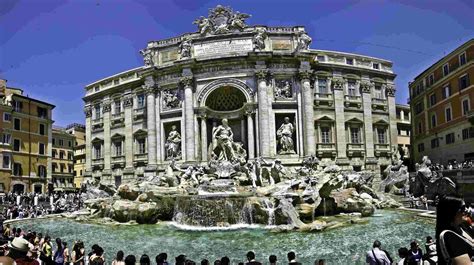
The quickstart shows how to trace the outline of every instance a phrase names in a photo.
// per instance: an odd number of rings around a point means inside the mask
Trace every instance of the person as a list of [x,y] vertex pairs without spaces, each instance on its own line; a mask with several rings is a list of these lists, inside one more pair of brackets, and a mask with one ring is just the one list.
[[408,257],[408,249],[405,247],[403,247],[398,249],[398,254],[400,258],[400,259],[397,264],[398,265],[407,265],[408,261],[407,259]]
[[221,265],[230,265],[230,259],[226,256],[225,256],[221,258]]
[[425,245],[426,253],[423,257],[423,260],[427,262],[431,265],[432,265],[436,264],[438,259],[437,258],[436,244],[432,237],[431,236],[427,236]]
[[186,257],[187,256],[180,254],[182,255],[178,255],[176,258],[175,256],[175,265],[185,265]]
[[62,242],[63,246],[63,250],[64,264],[69,265],[71,261],[69,253],[69,250],[67,246],[67,242]]
[[104,252],[103,248],[97,245],[94,245],[94,249],[92,253],[93,254],[89,256],[90,264],[93,265],[100,265],[105,264],[105,261]]
[[255,260],[255,253],[251,251],[249,251],[246,256],[248,261],[246,264],[247,265],[261,265],[263,264]]
[[203,265],[210,265],[208,260],[207,259],[203,259],[200,264]]
[[[125,265],[124,260],[124,252],[120,250],[121,251],[118,251],[115,258],[112,262],[112,265]],[[157,263],[158,265],[158,262]]]
[[8,248],[8,252],[7,256],[4,256],[0,257],[0,264],[4,264],[7,265],[19,263],[27,259],[27,256],[29,249],[28,241],[22,238],[17,237],[19,238],[15,238],[9,243]]
[[125,259],[124,263],[126,264],[124,265],[135,265],[136,263],[136,259],[134,255],[128,255]]
[[390,265],[391,263],[390,259],[387,256],[385,252],[381,250],[381,242],[377,240],[375,240],[373,244],[373,246],[372,250],[368,251],[366,255],[366,263],[372,265]]
[[44,240],[43,246],[41,250],[47,258],[52,258],[52,247],[50,241],[51,237],[47,235]]
[[151,262],[149,256],[145,254],[143,254],[140,258],[140,265],[151,265]]
[[270,255],[269,258],[269,264],[272,265],[276,265],[277,261],[277,257],[274,255]]
[[84,265],[85,263],[85,252],[84,245],[82,241],[78,241],[74,244],[73,249],[71,257],[72,255],[72,261],[73,265]]
[[292,251],[287,254],[288,261],[289,263],[287,264],[292,265],[300,265],[302,264],[296,261],[296,256],[295,252]]
[[10,238],[11,229],[10,231],[10,224],[6,224],[6,225],[3,232],[3,237],[6,241],[7,240]]
[[318,263],[317,265],[325,265],[325,260],[324,259],[320,259],[319,258]]
[[155,260],[157,264],[158,265],[168,265],[167,258],[167,253],[161,253],[157,256],[156,256]]
[[436,239],[438,258],[438,265],[450,264],[457,265],[471,264],[471,259],[474,255],[474,250],[472,242],[474,242],[473,238],[462,228],[463,219],[466,209],[464,201],[460,198],[451,196],[447,196],[439,200],[436,211]]
[[54,251],[54,255],[53,259],[56,265],[63,265],[64,263],[64,251],[61,239],[60,238],[56,238],[56,242],[57,248],[55,252]]

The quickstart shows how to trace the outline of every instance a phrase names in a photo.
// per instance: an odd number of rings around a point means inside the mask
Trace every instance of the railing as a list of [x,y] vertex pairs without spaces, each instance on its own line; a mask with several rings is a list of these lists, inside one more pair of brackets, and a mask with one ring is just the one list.
[[380,150],[390,150],[390,145],[388,144],[384,144],[376,143],[378,144],[374,144],[375,148],[375,149]]
[[364,144],[362,143],[348,143],[347,145],[347,149],[350,150],[364,150]]
[[102,158],[96,158],[92,159],[92,164],[95,165],[100,165],[104,163],[104,159]]
[[361,96],[357,95],[345,95],[345,99],[349,101],[359,101],[361,100]]
[[147,153],[143,153],[141,154],[135,154],[135,160],[147,160],[148,156],[147,157]]
[[123,112],[119,112],[121,113],[112,114],[112,120],[116,120],[119,119],[124,118],[124,114]]
[[118,163],[125,162],[125,156],[123,155],[117,155],[119,156],[114,156],[110,159],[112,159],[112,163]]
[[317,145],[317,149],[327,150],[331,150],[336,149],[336,147],[335,143],[318,143]]
[[99,118],[97,118],[92,121],[93,126],[94,125],[103,123],[103,118],[101,117]]
[[315,100],[316,99],[332,99],[332,96],[334,96],[330,93],[314,93]]
[[136,115],[145,114],[146,112],[146,107],[142,107],[140,108],[134,109],[135,116]]
[[372,98],[372,103],[377,104],[387,104],[387,100],[385,99],[376,98]]

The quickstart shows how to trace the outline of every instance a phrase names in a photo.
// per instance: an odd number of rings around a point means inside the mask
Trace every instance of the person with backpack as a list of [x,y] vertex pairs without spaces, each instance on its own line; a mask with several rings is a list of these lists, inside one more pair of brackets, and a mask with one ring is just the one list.
[[375,240],[373,244],[373,246],[372,250],[368,251],[366,255],[366,263],[372,265],[389,265],[393,263],[391,261],[385,252],[381,249],[381,242],[377,240]]

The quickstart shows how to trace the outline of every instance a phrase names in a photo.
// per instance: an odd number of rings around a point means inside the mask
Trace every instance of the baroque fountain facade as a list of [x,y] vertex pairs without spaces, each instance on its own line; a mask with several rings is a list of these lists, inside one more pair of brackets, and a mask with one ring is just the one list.
[[246,21],[250,16],[222,6],[209,10],[209,16],[196,19],[198,31],[169,39],[150,42],[141,52],[145,65],[98,81],[86,86],[85,104],[86,124],[86,178],[98,188],[90,188],[85,197],[96,216],[109,217],[120,222],[154,223],[160,220],[173,220],[182,224],[201,226],[226,226],[243,223],[254,223],[272,225],[288,225],[292,228],[319,230],[332,225],[315,219],[319,215],[360,212],[363,217],[373,214],[375,208],[396,207],[398,203],[373,191],[380,183],[380,168],[392,165],[397,136],[392,62],[355,54],[309,49],[312,40],[303,27],[247,26]]

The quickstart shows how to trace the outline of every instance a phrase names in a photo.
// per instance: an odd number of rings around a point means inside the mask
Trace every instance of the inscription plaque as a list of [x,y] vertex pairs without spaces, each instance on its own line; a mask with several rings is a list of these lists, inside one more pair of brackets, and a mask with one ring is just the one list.
[[196,57],[201,56],[205,56],[222,54],[243,52],[248,51],[253,51],[253,46],[252,39],[235,39],[233,40],[227,40],[211,42],[201,43],[195,43],[193,49],[194,47],[194,54]]

